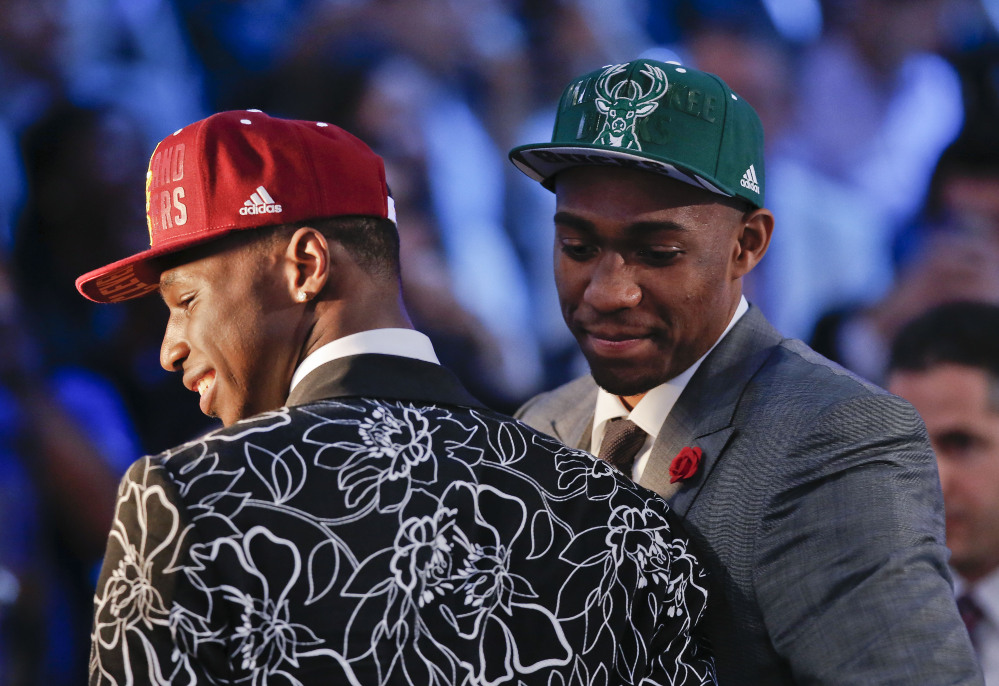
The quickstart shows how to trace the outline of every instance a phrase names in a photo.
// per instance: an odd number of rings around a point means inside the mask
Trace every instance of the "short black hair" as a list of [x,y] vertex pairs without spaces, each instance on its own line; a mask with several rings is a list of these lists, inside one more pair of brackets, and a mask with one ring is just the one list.
[[394,222],[388,219],[368,216],[341,216],[299,222],[292,226],[298,228],[305,226],[312,227],[321,232],[328,240],[338,242],[352,255],[359,265],[371,274],[398,279],[400,274],[400,243],[398,231]]
[[302,227],[310,227],[320,231],[329,241],[341,244],[361,267],[371,275],[400,280],[400,250],[398,230],[394,222],[389,219],[369,216],[337,216],[235,231],[205,243],[157,258],[155,264],[157,269],[161,272],[188,261],[226,250],[235,249],[251,245],[272,247],[277,241],[289,238],[294,231]]
[[965,127],[961,135],[945,149],[936,162],[924,203],[923,213],[930,217],[940,216],[945,204],[943,194],[948,182],[956,178],[999,179],[999,138],[996,134],[990,120],[990,126],[987,130],[983,127],[973,128]]
[[924,371],[934,366],[948,363],[983,369],[995,380],[999,380],[999,305],[983,302],[962,301],[949,303],[937,306],[911,321],[901,329],[892,344],[888,371]]

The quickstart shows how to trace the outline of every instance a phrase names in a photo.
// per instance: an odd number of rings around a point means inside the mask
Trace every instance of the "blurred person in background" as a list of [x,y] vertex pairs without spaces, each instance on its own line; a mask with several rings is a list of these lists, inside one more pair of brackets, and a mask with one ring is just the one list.
[[[492,406],[509,411],[542,385],[542,367],[532,307],[533,292],[506,226],[506,168],[497,141],[511,138],[509,126],[521,116],[521,104],[530,94],[530,75],[522,73],[523,39],[520,26],[502,2],[487,0],[471,2],[366,0],[359,3],[314,3],[305,9],[300,27],[269,77],[270,92],[262,95],[265,109],[290,116],[325,119],[355,130],[387,159],[392,188],[400,187],[400,199],[422,219],[403,233],[403,278],[411,288],[413,314],[441,346],[442,359],[452,366],[466,384]],[[447,307],[454,313],[453,322],[439,321],[435,315]],[[260,101],[243,99],[238,106],[258,106]]]
[[778,328],[790,335],[807,339],[820,315],[837,305],[858,301],[869,303],[884,295],[893,281],[892,242],[897,232],[916,215],[926,192],[936,160],[960,130],[964,114],[960,79],[955,69],[939,53],[950,49],[949,21],[964,0],[828,0],[823,3],[825,25],[821,38],[802,47],[793,85],[793,113],[785,143],[771,161],[771,207],[782,220],[783,232],[775,237],[765,271],[768,313]]
[[516,126],[524,115],[530,97],[529,82],[522,26],[505,0],[362,0],[347,2],[314,2],[306,6],[292,48],[283,58],[286,63],[338,57],[348,63],[356,56],[404,57],[419,65],[446,99],[457,98],[472,110],[493,143],[501,147],[513,140]]
[[[0,214],[0,249],[18,289],[32,304],[25,311],[47,367],[89,369],[110,385],[110,393],[123,395],[127,413],[138,426],[139,442],[149,449],[165,447],[154,433],[161,425],[151,419],[161,412],[160,381],[165,377],[156,360],[156,341],[140,340],[144,327],[131,327],[129,323],[158,312],[134,307],[127,312],[103,312],[73,300],[72,289],[65,288],[79,271],[76,260],[119,248],[131,233],[121,231],[142,219],[142,200],[134,170],[145,168],[145,151],[164,129],[175,130],[178,116],[188,121],[199,113],[201,89],[196,66],[191,63],[171,4],[163,0],[123,3],[112,0],[12,0],[0,6],[0,81],[5,96],[0,104]],[[113,331],[135,332],[133,340],[116,348],[101,345]],[[192,414],[191,433],[207,425],[201,417]],[[8,164],[4,140],[17,141]]]
[[161,129],[174,127],[201,109],[202,87],[199,68],[191,58],[172,2],[168,0],[143,0],[135,3],[112,0],[6,0],[0,7],[0,80],[5,96],[0,106],[0,123],[17,137],[51,108],[65,101],[84,107],[117,107],[125,110],[141,124],[145,140],[155,142]]
[[46,368],[41,347],[25,326],[26,312],[31,307],[18,296],[5,264],[0,264],[0,491],[0,682],[5,686],[68,686],[80,683],[85,672],[93,587],[113,509],[116,483],[137,448],[119,399],[101,378],[82,368]]
[[98,251],[120,222],[130,223],[129,208],[142,203],[125,200],[117,173],[131,170],[131,155],[144,149],[142,141],[197,98],[198,84],[171,60],[169,6],[166,2],[123,3],[88,0],[12,0],[0,6],[0,185],[0,241],[3,365],[0,374],[0,684],[78,685],[85,674],[93,588],[105,537],[94,534],[108,526],[113,509],[115,484],[141,444],[132,421],[136,407],[127,405],[114,379],[136,379],[124,356],[111,373],[93,354],[92,341],[124,321],[120,318],[103,319],[92,310],[67,304],[62,295],[72,283],[75,257]]
[[892,343],[887,389],[911,402],[924,420],[936,455],[945,504],[947,543],[951,553],[950,564],[955,573],[957,601],[989,686],[999,684],[999,305],[992,303],[958,302],[935,307],[906,325]]
[[971,299],[999,304],[999,148],[994,133],[977,128],[968,130],[942,153],[932,178],[921,219],[899,237],[898,247],[901,263],[898,276],[885,296],[867,305],[845,305],[828,313],[819,320],[811,341],[817,350],[876,383],[883,383],[892,339],[907,322],[938,304]]
[[159,310],[143,302],[127,308],[106,308],[83,302],[67,286],[97,257],[109,257],[136,248],[134,227],[143,223],[143,171],[146,166],[146,144],[140,121],[128,111],[115,107],[81,107],[64,101],[52,107],[45,116],[28,128],[22,140],[27,196],[20,217],[11,255],[11,269],[21,292],[30,294],[31,307],[24,311],[37,335],[45,364],[53,368],[72,367],[88,369],[105,380],[111,392],[121,394],[140,444],[147,450],[167,448],[178,435],[192,436],[213,426],[205,417],[176,401],[181,395],[158,363],[159,339],[148,330],[160,317]]
[[[447,97],[430,75],[410,60],[393,57],[372,68],[351,117],[357,131],[384,153],[392,189],[399,189],[399,207],[413,212],[416,223],[401,230],[403,282],[414,317],[440,347],[443,358],[469,387],[491,406],[511,413],[526,394],[540,385],[541,368],[533,322],[530,316],[530,290],[514,247],[503,226],[503,180],[500,167],[494,166],[496,149],[470,111]],[[422,135],[414,136],[413,121],[422,122]]]

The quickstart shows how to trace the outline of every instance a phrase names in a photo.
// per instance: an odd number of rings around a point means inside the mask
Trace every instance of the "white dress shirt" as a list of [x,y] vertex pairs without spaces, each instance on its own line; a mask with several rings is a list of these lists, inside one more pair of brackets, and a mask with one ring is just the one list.
[[383,328],[364,331],[337,339],[320,347],[305,358],[293,374],[289,392],[295,388],[302,379],[321,365],[336,359],[359,354],[373,353],[406,357],[436,364],[440,364],[429,338],[424,334],[413,329],[391,328]]
[[983,617],[978,623],[975,629],[974,646],[980,662],[985,679],[986,686],[999,686],[999,568],[970,587],[955,571],[954,574],[956,595],[960,596],[967,591],[982,611]]
[[647,392],[635,407],[629,412],[619,397],[600,388],[597,395],[591,439],[591,452],[598,456],[607,423],[612,419],[624,417],[630,420],[647,433],[648,437],[637,455],[633,466],[632,477],[635,482],[640,480],[650,457],[652,447],[662,426],[686,385],[707,356],[731,330],[735,324],[748,310],[748,302],[743,296],[730,322],[719,338],[706,353],[682,373]]

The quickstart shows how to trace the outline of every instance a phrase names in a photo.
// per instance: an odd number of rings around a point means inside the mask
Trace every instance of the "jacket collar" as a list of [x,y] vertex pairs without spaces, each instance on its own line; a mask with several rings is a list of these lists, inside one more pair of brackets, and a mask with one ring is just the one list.
[[709,355],[681,395],[662,427],[640,484],[660,493],[673,491],[669,483],[669,464],[684,446],[701,447],[703,451],[702,463],[696,475],[682,485],[669,500],[671,505],[681,516],[686,513],[717,462],[734,430],[732,423],[736,409],[748,383],[763,365],[783,338],[766,320],[757,308],[753,306]]
[[406,357],[369,353],[338,358],[322,364],[298,383],[287,399],[287,406],[298,406],[333,398],[363,397],[410,401],[481,408],[485,407],[466,391],[454,374],[440,365]]

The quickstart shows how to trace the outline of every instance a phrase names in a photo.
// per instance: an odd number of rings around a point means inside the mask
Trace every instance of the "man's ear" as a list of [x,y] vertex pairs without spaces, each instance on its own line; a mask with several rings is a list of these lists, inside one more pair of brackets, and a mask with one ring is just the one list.
[[292,299],[298,302],[307,302],[324,290],[331,274],[331,252],[326,238],[319,230],[305,226],[297,229],[288,241],[285,251],[285,258],[287,282]]
[[740,221],[740,231],[737,237],[737,243],[733,258],[733,278],[741,278],[753,269],[767,251],[772,235],[774,224],[773,214],[768,210],[763,208],[745,212]]

